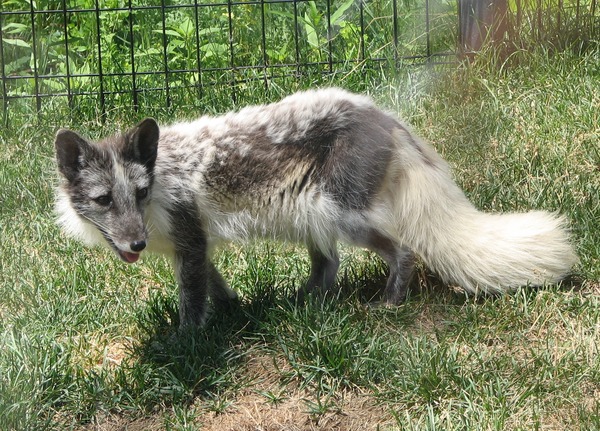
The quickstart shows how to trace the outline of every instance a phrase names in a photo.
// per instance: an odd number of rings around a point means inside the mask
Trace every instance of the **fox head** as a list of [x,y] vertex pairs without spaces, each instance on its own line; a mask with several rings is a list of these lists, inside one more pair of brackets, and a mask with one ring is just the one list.
[[127,132],[108,138],[96,143],[88,140],[71,130],[62,129],[57,132],[55,143],[57,166],[62,179],[57,198],[57,209],[59,220],[67,232],[89,243],[95,243],[102,237],[123,261],[132,263],[138,260],[140,252],[146,248],[148,235],[144,220],[144,212],[150,200],[159,138],[159,127],[154,119],[145,119]]

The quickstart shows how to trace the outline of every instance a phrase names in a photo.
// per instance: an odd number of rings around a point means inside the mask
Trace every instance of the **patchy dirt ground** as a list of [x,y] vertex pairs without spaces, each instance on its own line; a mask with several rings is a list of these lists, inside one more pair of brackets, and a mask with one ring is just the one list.
[[390,420],[383,419],[387,416],[381,407],[373,405],[372,400],[364,396],[346,393],[343,401],[339,403],[330,411],[318,416],[308,413],[307,403],[301,392],[295,392],[277,405],[267,404],[263,396],[250,394],[239,398],[229,412],[222,414],[211,413],[202,417],[204,429],[209,430],[238,431],[298,431],[321,430],[343,431],[360,430],[376,430]]
[[[382,408],[374,405],[370,399],[357,395],[347,395],[342,406],[317,417],[308,413],[305,400],[299,393],[295,393],[276,405],[266,403],[264,396],[248,394],[237,399],[224,413],[198,412],[194,424],[199,430],[214,431],[312,431],[320,430],[341,431],[362,431],[384,429],[393,423],[389,414],[384,412]],[[105,431],[156,431],[165,429],[169,414],[160,413],[155,416],[131,420],[122,416],[113,416],[102,418],[92,425],[88,425],[84,430]]]
[[[318,430],[339,431],[358,431],[383,430],[395,423],[389,411],[376,403],[372,396],[357,390],[336,391],[334,399],[323,397],[320,401],[327,406],[320,415],[314,412],[317,401],[313,392],[291,384],[283,388],[280,381],[281,369],[277,370],[271,357],[255,357],[248,362],[246,378],[252,382],[243,389],[239,390],[228,399],[229,404],[223,412],[216,413],[214,407],[204,399],[198,399],[190,408],[193,427],[203,431],[314,431]],[[108,415],[96,418],[95,422],[84,427],[81,431],[156,431],[165,429],[168,423],[178,423],[170,409],[165,409],[147,417],[134,419],[121,415]],[[180,429],[174,425],[173,429]]]

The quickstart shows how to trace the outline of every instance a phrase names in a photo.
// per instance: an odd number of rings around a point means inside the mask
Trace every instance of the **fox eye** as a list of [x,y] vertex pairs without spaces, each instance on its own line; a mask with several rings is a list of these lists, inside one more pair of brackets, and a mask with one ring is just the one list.
[[148,195],[148,189],[147,187],[143,187],[143,188],[138,189],[136,193],[136,198],[139,200],[146,198]]
[[112,197],[110,193],[108,194],[99,196],[93,199],[98,205],[105,206],[109,206],[112,202]]

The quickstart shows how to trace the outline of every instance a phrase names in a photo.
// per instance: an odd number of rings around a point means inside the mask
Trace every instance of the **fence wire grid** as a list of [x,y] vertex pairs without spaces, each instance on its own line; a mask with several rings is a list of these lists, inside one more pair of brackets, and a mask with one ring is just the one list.
[[[103,114],[109,106],[127,106],[136,110],[143,106],[171,106],[173,101],[194,100],[218,87],[230,86],[234,100],[236,86],[259,82],[267,88],[272,82],[281,84],[305,76],[368,71],[384,65],[416,64],[454,60],[459,34],[457,0],[241,0],[235,1],[179,0],[3,0],[0,4],[0,68],[2,101],[5,116],[13,103],[29,103],[37,113],[44,108],[44,100],[62,98],[72,108],[85,104],[92,104]],[[560,0],[562,21],[567,22],[569,16],[596,15],[596,0]],[[535,3],[537,10],[556,1],[540,0],[517,0],[518,20],[527,19],[527,3]]]

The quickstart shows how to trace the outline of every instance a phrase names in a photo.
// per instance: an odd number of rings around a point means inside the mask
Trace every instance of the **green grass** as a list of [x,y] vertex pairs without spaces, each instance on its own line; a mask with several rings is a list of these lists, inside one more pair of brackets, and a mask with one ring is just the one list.
[[[214,312],[204,329],[182,334],[175,333],[177,291],[170,266],[160,257],[149,257],[138,265],[124,266],[108,251],[86,249],[63,236],[53,222],[52,206],[55,177],[52,150],[53,135],[59,126],[72,126],[97,137],[131,121],[127,112],[116,113],[104,126],[91,117],[80,121],[62,108],[45,111],[39,119],[10,113],[21,121],[0,130],[0,292],[0,429],[170,429],[340,429],[425,430],[600,430],[600,256],[598,191],[600,187],[600,61],[597,50],[584,55],[516,53],[520,60],[500,70],[477,64],[455,68],[414,69],[366,82],[347,77],[329,83],[370,92],[380,103],[406,119],[452,163],[457,180],[478,207],[490,211],[539,209],[557,210],[569,216],[581,261],[573,283],[539,289],[525,289],[497,298],[466,298],[444,287],[422,267],[408,302],[396,308],[366,308],[363,303],[385,283],[385,269],[378,258],[362,250],[343,249],[339,296],[296,306],[287,300],[308,274],[308,258],[300,246],[265,243],[226,246],[214,259],[243,299],[238,306]],[[294,88],[274,87],[265,95],[261,86],[239,88],[240,104],[274,100]],[[223,112],[233,107],[228,94],[215,93],[206,111]],[[170,113],[156,112],[160,120],[168,120]]]

